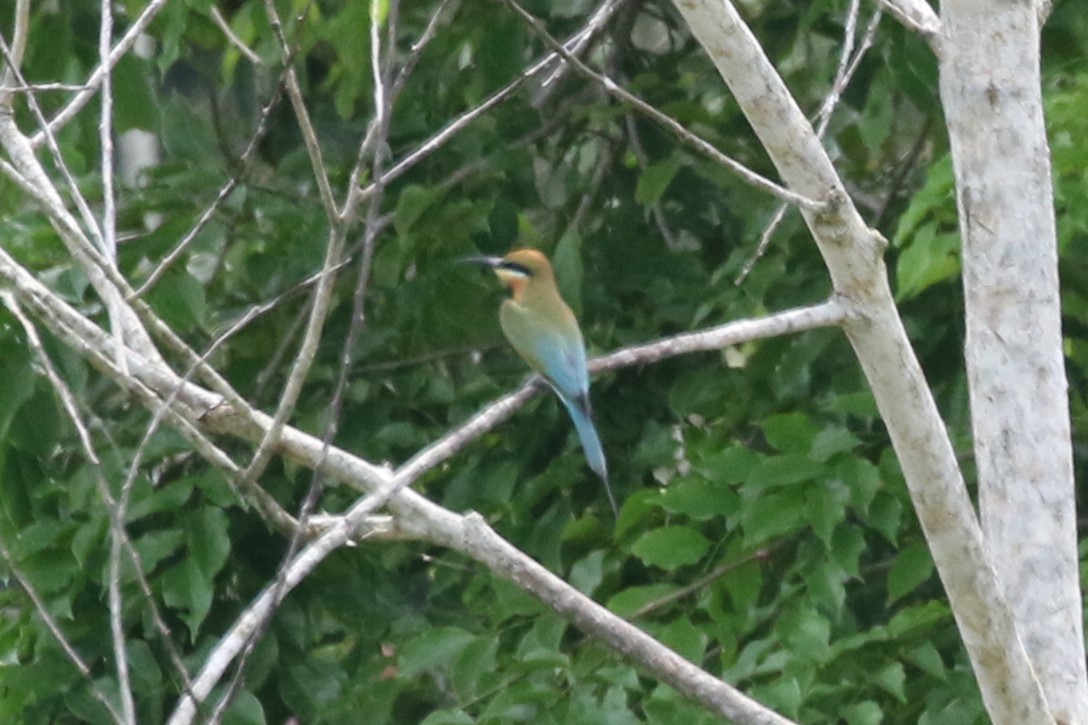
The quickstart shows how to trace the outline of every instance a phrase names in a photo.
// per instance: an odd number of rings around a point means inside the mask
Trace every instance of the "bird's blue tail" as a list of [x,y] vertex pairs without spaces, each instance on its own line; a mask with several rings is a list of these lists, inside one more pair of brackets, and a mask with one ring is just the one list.
[[577,431],[588,464],[592,470],[600,476],[603,481],[613,511],[618,514],[618,508],[609,483],[607,467],[602,445],[587,407],[583,408],[573,401],[569,400],[563,396],[559,396],[567,409]]

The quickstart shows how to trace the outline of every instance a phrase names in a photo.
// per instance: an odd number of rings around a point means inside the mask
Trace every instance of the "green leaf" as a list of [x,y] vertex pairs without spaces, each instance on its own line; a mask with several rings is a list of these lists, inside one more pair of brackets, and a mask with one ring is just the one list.
[[0,353],[0,380],[5,381],[0,387],[0,442],[5,439],[11,422],[20,408],[34,393],[34,372],[27,353],[23,347],[7,346]]
[[230,544],[228,520],[225,512],[216,507],[207,507],[186,516],[186,534],[188,549],[194,561],[198,565],[206,580],[210,582],[225,564],[230,552]]
[[266,719],[262,704],[258,698],[247,689],[243,688],[235,696],[223,719],[224,725],[265,725]]
[[765,419],[761,425],[764,435],[771,446],[783,453],[808,454],[812,448],[814,440],[819,430],[815,423],[806,415],[799,413],[786,413],[770,416]]
[[763,458],[759,454],[741,446],[734,446],[707,458],[695,467],[716,485],[723,483],[739,483],[746,480],[752,471],[760,462]]
[[574,563],[571,568],[569,579],[570,584],[587,596],[591,596],[604,578],[603,565],[605,553],[602,549],[591,553]]
[[190,630],[191,638],[195,641],[201,625],[210,610],[214,592],[209,579],[205,578],[198,565],[191,559],[187,558],[167,570],[160,579],[164,600],[168,606],[183,612],[183,618]]
[[399,192],[394,218],[394,225],[398,235],[403,235],[412,229],[422,216],[438,199],[439,195],[427,187],[416,185],[407,185]]
[[872,676],[873,681],[885,690],[894,696],[901,702],[906,702],[905,683],[905,672],[901,663],[894,662],[889,664]]
[[487,688],[491,679],[496,674],[497,655],[500,643],[499,636],[479,636],[465,648],[457,660],[450,674],[451,680],[461,695],[474,695]]
[[831,546],[831,556],[834,562],[848,575],[855,578],[860,577],[859,559],[866,546],[863,532],[858,526],[847,525],[836,528],[832,537]]
[[738,568],[725,578],[723,585],[734,605],[742,613],[746,613],[756,607],[764,582],[762,568],[758,562],[753,561]]
[[[66,590],[80,571],[78,564],[69,550],[46,550],[28,557],[20,563],[24,573],[38,590],[40,594],[53,594]],[[65,608],[69,605],[64,603]]]
[[197,280],[187,273],[172,271],[163,276],[159,282],[148,295],[157,313],[171,326],[181,331],[189,331],[202,325],[207,313],[207,306],[203,288]]
[[209,124],[194,112],[194,107],[182,93],[170,93],[164,104],[160,104],[162,123],[160,137],[168,154],[190,161],[198,161],[214,151],[217,145]]
[[906,655],[906,660],[928,674],[940,680],[947,680],[946,669],[942,658],[934,645],[930,642],[924,642]]
[[641,174],[635,192],[635,200],[644,206],[653,206],[658,204],[664,193],[684,163],[684,157],[678,153],[674,153],[664,160],[649,164]]
[[17,412],[8,434],[9,441],[16,448],[38,457],[47,457],[54,448],[60,437],[62,423],[56,400],[53,395],[43,390],[32,388],[32,395]]
[[813,608],[801,605],[786,610],[780,614],[775,624],[775,632],[795,656],[802,660],[818,664],[826,662],[831,656],[830,638],[831,630],[830,621]]
[[914,233],[909,243],[899,255],[896,268],[897,285],[896,296],[897,301],[909,300],[934,285],[955,276],[960,271],[959,238],[958,234],[951,232],[938,233],[936,225],[932,223],[924,225]]
[[804,494],[797,490],[787,490],[767,494],[760,497],[741,512],[741,525],[745,534],[745,546],[752,548],[770,539],[798,529],[804,524]]
[[921,605],[907,608],[897,613],[889,622],[887,626],[888,630],[892,635],[900,637],[912,636],[930,629],[941,622],[949,619],[951,613],[946,605],[937,601],[931,601]]
[[784,454],[765,458],[757,467],[750,472],[747,481],[749,486],[759,488],[781,487],[815,479],[821,477],[824,473],[824,466],[803,454]]
[[931,577],[934,570],[933,562],[927,546],[923,543],[917,543],[909,546],[899,552],[888,575],[888,602],[892,602],[911,592]]
[[879,493],[873,500],[868,509],[866,517],[867,523],[882,534],[892,545],[897,545],[902,509],[902,505],[896,497],[887,494]]
[[637,540],[632,547],[632,553],[647,564],[670,570],[695,563],[701,559],[711,547],[710,541],[697,530],[685,526],[667,526],[648,531]]
[[751,693],[752,697],[771,708],[791,718],[796,717],[797,712],[803,701],[803,697],[800,686],[796,678],[788,675],[776,679],[770,684],[753,687]]
[[174,512],[178,511],[191,495],[193,490],[192,480],[178,479],[159,486],[152,486],[148,481],[142,481],[146,485],[139,487],[146,493],[131,504],[126,513],[126,523],[131,524],[146,516],[167,511]]
[[164,529],[166,530],[151,531],[136,538],[133,543],[136,550],[140,557],[143,570],[146,573],[152,572],[159,563],[181,548],[184,540],[184,532],[179,529]]
[[573,229],[568,229],[556,246],[552,259],[559,288],[564,299],[577,315],[582,312],[582,292],[584,273],[582,258],[582,240],[579,234]]
[[846,503],[849,493],[845,485],[836,481],[827,481],[822,483],[810,484],[806,486],[805,495],[804,515],[817,535],[830,550],[832,544],[832,537],[836,526],[846,518]]
[[654,584],[652,585],[630,587],[613,596],[607,603],[607,607],[617,615],[626,618],[630,617],[647,605],[661,600],[676,591],[679,587],[671,584]]
[[435,711],[431,713],[421,721],[421,725],[471,725],[477,721],[462,710],[458,709],[448,710],[444,709]]
[[945,154],[928,167],[928,177],[924,187],[915,194],[908,209],[900,216],[893,239],[895,246],[901,246],[907,243],[911,235],[924,223],[931,222],[935,216],[944,212],[945,216],[954,219],[955,211],[954,186],[954,172],[950,154]]
[[113,75],[115,132],[120,133],[132,129],[154,130],[159,120],[158,112],[159,104],[154,94],[149,80],[151,76],[147,61],[130,52],[124,55],[115,66]]
[[862,702],[849,705],[845,707],[841,710],[841,715],[845,720],[848,725],[880,725],[884,719],[884,714],[877,702],[871,700],[867,700]]
[[677,618],[657,632],[657,638],[663,643],[691,662],[696,663],[701,663],[709,640],[706,634],[693,624],[686,618]]
[[819,431],[813,439],[810,454],[813,459],[824,463],[837,454],[851,451],[861,445],[861,440],[844,428],[830,427]]
[[45,519],[35,522],[18,532],[13,552],[19,558],[29,556],[47,550],[60,547],[62,539],[67,539],[77,528],[76,524],[68,521],[59,521],[55,519]]
[[844,582],[846,578],[845,573],[831,562],[827,561],[821,561],[814,565],[810,565],[804,568],[802,576],[814,599],[818,603],[828,612],[837,612],[841,611],[845,598],[845,589]]
[[879,470],[875,465],[866,459],[855,457],[849,457],[837,464],[835,468],[835,474],[843,480],[849,488],[851,493],[851,504],[856,508],[862,511],[867,510],[881,486]]
[[741,507],[740,497],[728,487],[720,483],[710,483],[701,480],[687,479],[670,485],[662,494],[657,502],[665,511],[676,514],[682,514],[696,520],[705,520],[737,513]]
[[86,567],[91,553],[104,542],[108,523],[105,517],[100,517],[81,525],[72,537],[71,550],[81,568]]
[[448,668],[476,638],[474,634],[458,627],[439,627],[427,631],[409,642],[401,649],[398,661],[400,672],[404,677],[412,678],[425,671]]

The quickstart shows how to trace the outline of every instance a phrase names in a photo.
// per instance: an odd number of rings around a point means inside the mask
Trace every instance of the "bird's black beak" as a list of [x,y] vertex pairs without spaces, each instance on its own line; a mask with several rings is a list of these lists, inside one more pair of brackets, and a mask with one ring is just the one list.
[[461,263],[478,264],[494,268],[500,266],[504,261],[502,257],[492,256],[472,256],[459,259],[457,261]]

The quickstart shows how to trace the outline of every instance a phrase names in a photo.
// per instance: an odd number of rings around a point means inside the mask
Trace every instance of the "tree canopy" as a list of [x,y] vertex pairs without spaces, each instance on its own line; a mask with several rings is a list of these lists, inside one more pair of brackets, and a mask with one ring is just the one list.
[[[750,170],[774,180],[776,170],[709,60],[671,3],[619,0],[598,28],[592,1],[523,2],[536,26],[505,2],[285,2],[167,1],[111,74],[117,193],[104,191],[99,98],[39,143],[39,157],[68,200],[84,194],[92,217],[116,202],[116,268],[155,313],[252,405],[273,415],[290,378],[331,245],[342,245],[323,331],[289,423],[344,449],[395,468],[527,381],[528,372],[498,328],[499,285],[458,258],[531,245],[551,256],[565,297],[579,317],[591,356],[825,301],[834,290],[801,215],[610,89],[617,85]],[[844,334],[828,327],[600,371],[591,396],[621,512],[614,517],[559,402],[528,387],[526,405],[412,484],[424,496],[453,512],[476,511],[503,537],[594,600],[783,716],[805,723],[986,723],[977,685],[873,396]],[[211,650],[299,543],[239,493],[237,482],[48,326],[31,323],[15,305],[0,308],[0,529],[7,584],[0,630],[0,719],[11,722],[113,722],[96,693],[118,688],[111,636],[111,501],[124,500],[124,528],[139,561],[120,556],[120,608],[138,720],[164,721]],[[720,720],[578,629],[523,590],[458,553],[398,532],[334,552],[284,599],[245,657],[223,722],[366,722],[712,723]],[[863,219],[891,242],[886,253],[899,310],[973,487],[954,181],[933,53],[922,38],[868,2],[751,0],[740,11],[817,130]],[[1077,479],[1084,475],[1088,380],[1088,161],[1083,140],[1088,134],[1088,20],[1075,0],[1057,1],[1044,31],[1044,78],[1061,250],[1062,300]],[[37,90],[15,94],[14,121],[31,137],[66,107],[101,61],[97,3],[33,3],[20,76]],[[37,201],[8,174],[0,179],[3,249],[74,309],[110,330],[112,312]],[[347,509],[360,494],[277,454],[256,481],[286,512],[319,514]],[[590,24],[580,67],[553,64],[529,77],[525,70]],[[323,192],[284,68],[293,68],[332,196]],[[132,28],[149,2],[115,2],[113,44]],[[215,441],[244,470],[255,447],[221,436]],[[86,428],[75,425],[52,376],[62,380]],[[163,351],[180,374],[200,377],[180,352]],[[83,673],[50,629],[55,625],[87,667]],[[150,137],[151,157],[131,149],[135,130]],[[10,25],[17,3],[0,1],[0,24]],[[330,202],[352,214],[330,222]]]

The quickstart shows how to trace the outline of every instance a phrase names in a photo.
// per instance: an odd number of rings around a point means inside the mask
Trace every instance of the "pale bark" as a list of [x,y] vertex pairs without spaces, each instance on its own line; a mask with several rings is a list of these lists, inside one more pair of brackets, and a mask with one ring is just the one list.
[[708,0],[674,0],[677,7],[726,82],[787,185],[797,193],[831,202],[826,212],[802,212],[829,269],[837,293],[854,306],[860,318],[843,325],[869,381],[900,462],[918,516],[949,599],[988,710],[995,721],[1040,724],[1053,721],[982,541],[982,535],[948,436],[899,317],[888,284],[879,236],[867,227],[845,193],[840,180],[812,128],[732,4]]
[[1049,156],[1042,106],[1038,12],[1031,3],[995,3],[978,0],[951,0],[943,4],[941,88],[955,170],[961,234],[966,312],[966,360],[984,537],[1027,650],[1058,722],[1088,723],[1088,685],[1083,638],[1070,425],[1062,345],[1057,246]]

